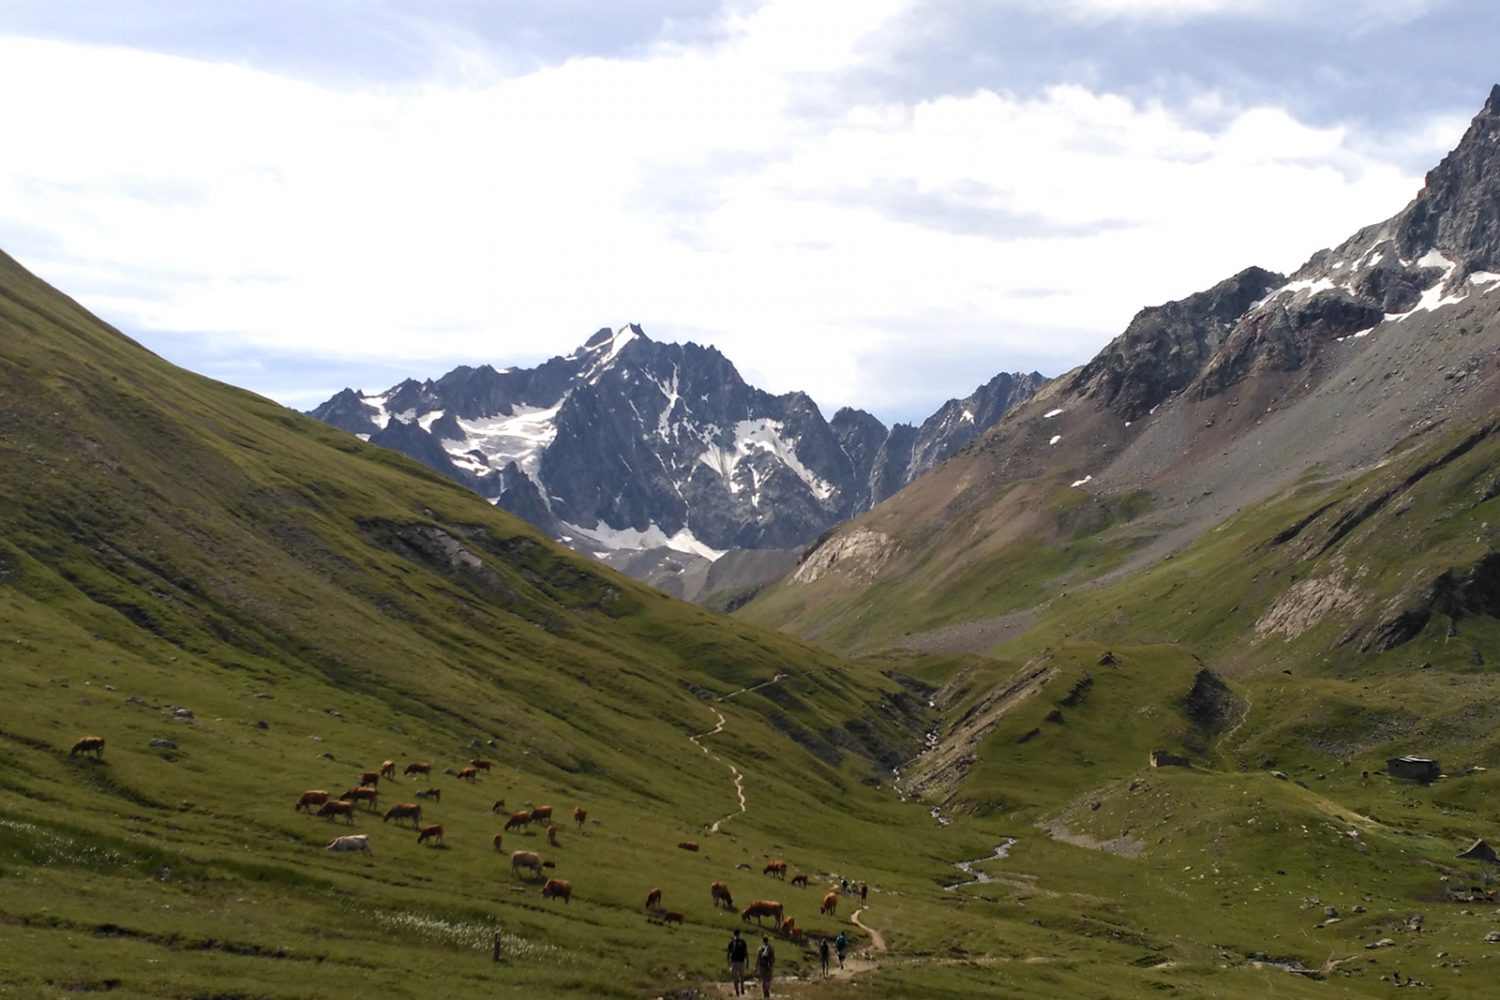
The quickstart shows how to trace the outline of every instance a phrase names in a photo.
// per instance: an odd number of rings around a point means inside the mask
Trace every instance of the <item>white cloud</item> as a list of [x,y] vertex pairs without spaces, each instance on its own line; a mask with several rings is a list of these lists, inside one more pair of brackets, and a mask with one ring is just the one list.
[[[827,408],[847,403],[875,408],[911,392],[874,381],[874,361],[944,339],[947,349],[1049,368],[1084,361],[1141,306],[1188,293],[1255,262],[1283,269],[1404,205],[1420,181],[1382,166],[1368,137],[1309,127],[1277,108],[1222,108],[1202,127],[1209,98],[1181,111],[1069,85],[1027,98],[983,90],[913,103],[860,104],[843,95],[847,76],[878,61],[881,32],[900,11],[895,0],[849,6],[780,1],[734,19],[727,42],[705,49],[662,47],[633,59],[584,58],[515,76],[497,65],[416,87],[343,91],[242,67],[115,49],[0,38],[0,91],[29,96],[6,104],[7,155],[0,159],[0,235],[43,232],[56,241],[25,262],[125,327],[242,338],[257,349],[502,363],[570,349],[601,324],[643,321],[648,330],[717,343],[751,380],[777,391],[803,387]],[[933,401],[967,392],[994,372],[975,370],[970,384],[934,387]]]
[[1042,9],[1049,12],[1087,21],[1111,20],[1180,22],[1215,17],[1232,17],[1258,21],[1303,22],[1329,21],[1359,30],[1385,24],[1402,24],[1418,20],[1444,0],[1011,0],[1019,5]]

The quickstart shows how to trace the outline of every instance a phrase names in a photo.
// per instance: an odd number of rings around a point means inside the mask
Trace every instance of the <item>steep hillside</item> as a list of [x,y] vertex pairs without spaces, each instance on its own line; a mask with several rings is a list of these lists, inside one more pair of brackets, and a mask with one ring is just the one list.
[[1500,174],[1500,92],[1498,88],[1454,152],[1429,174],[1424,190],[1402,213],[1316,255],[1289,278],[1252,267],[1195,296],[1142,311],[1121,335],[1085,366],[1056,380],[937,472],[830,536],[779,589],[746,610],[749,618],[786,627],[839,648],[874,649],[893,644],[985,650],[1059,592],[1144,569],[1179,551],[1238,511],[1272,500],[1311,477],[1336,483],[1422,446],[1450,430],[1474,427],[1500,402],[1500,372],[1490,361],[1500,337],[1500,231],[1488,222],[1500,209],[1495,180]]
[[[48,984],[119,982],[135,996],[272,995],[343,996],[342,976],[411,975],[436,950],[481,947],[501,928],[521,961],[507,968],[515,984],[600,984],[600,991],[637,995],[682,959],[655,929],[622,977],[614,927],[636,929],[639,897],[659,879],[685,909],[752,844],[833,843],[806,807],[827,799],[862,803],[854,828],[888,821],[893,804],[867,786],[916,747],[923,704],[895,682],[783,638],[681,605],[563,549],[435,473],[266,401],[169,367],[0,257],[0,631],[5,643],[3,682],[13,706],[0,727],[0,786],[6,790],[0,861],[9,889],[0,911],[10,941],[0,979],[31,996]],[[350,829],[292,811],[303,789],[341,791],[384,760],[432,760],[443,795],[423,815],[446,826],[446,850],[417,849],[414,834],[365,815]],[[565,825],[556,874],[574,880],[581,899],[548,916],[533,884],[514,880],[489,842],[505,820],[489,808],[502,797],[514,808],[554,802]],[[321,845],[340,832],[369,834],[374,859],[329,856]],[[688,837],[705,839],[705,852],[664,868],[645,859]],[[474,785],[443,774],[474,756],[496,761]],[[404,777],[382,785],[381,805],[409,799],[426,783]],[[103,760],[67,753],[84,733],[106,737]],[[483,990],[492,977],[479,965],[449,995]],[[506,834],[506,848],[546,846],[539,832]],[[744,771],[749,812],[740,812],[729,765]],[[691,743],[723,718],[730,738]],[[579,831],[565,818],[578,803],[594,818]],[[708,934],[701,905],[689,934]]]

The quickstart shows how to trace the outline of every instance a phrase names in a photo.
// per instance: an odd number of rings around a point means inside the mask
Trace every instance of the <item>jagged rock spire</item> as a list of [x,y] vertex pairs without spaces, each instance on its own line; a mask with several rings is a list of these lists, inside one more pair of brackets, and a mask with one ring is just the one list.
[[1463,272],[1500,269],[1500,85],[1496,85],[1457,147],[1427,174],[1423,190],[1396,220],[1395,242],[1403,258],[1411,259],[1433,248],[1461,264]]

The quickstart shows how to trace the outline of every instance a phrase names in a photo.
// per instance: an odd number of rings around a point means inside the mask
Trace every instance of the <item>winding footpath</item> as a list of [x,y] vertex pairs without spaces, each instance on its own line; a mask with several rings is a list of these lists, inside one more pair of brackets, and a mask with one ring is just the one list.
[[703,745],[702,739],[722,733],[727,721],[722,712],[715,708],[710,707],[718,719],[713,730],[687,737],[690,741],[707,756],[725,765],[731,773],[733,789],[738,801],[738,810],[715,820],[705,828],[709,834],[717,833],[723,823],[747,811],[747,801],[743,784],[743,775],[735,765],[726,761]]
[[[877,969],[888,952],[888,944],[882,931],[860,919],[869,907],[862,905],[850,914],[848,922],[868,935],[868,944],[857,953],[846,956],[842,969],[836,966],[830,969],[829,978],[848,979]],[[728,724],[724,713],[712,703],[707,706],[715,716],[715,726],[708,731],[688,736],[689,741],[707,756],[727,767],[738,806],[737,810],[715,820],[704,828],[710,834],[718,833],[724,823],[748,811],[743,774],[737,767],[704,745],[704,739],[722,734]],[[943,887],[945,891],[953,891],[961,887],[994,881],[986,872],[974,870],[977,865],[1005,858],[1017,840],[1007,837],[990,856],[952,863],[967,877]],[[779,682],[786,675],[779,673],[769,680],[717,697],[714,701],[719,703]],[[778,978],[778,984],[795,992],[815,979]],[[728,982],[714,982],[711,989],[719,995],[732,995],[732,988]],[[941,808],[933,808],[932,815],[944,827],[951,821],[941,815]],[[942,963],[955,960],[923,958],[916,960]],[[935,741],[929,736],[928,745]]]
[[[710,710],[716,715],[716,725],[712,730],[689,736],[688,740],[707,756],[727,767],[731,774],[732,787],[738,802],[738,809],[713,821],[704,828],[710,834],[718,833],[723,823],[747,812],[747,799],[745,794],[743,774],[736,766],[712,751],[701,742],[704,738],[721,734],[726,727],[726,718],[719,709],[710,705]],[[781,681],[786,674],[779,672],[769,680],[728,693],[715,699],[719,703],[745,693],[758,690]]]

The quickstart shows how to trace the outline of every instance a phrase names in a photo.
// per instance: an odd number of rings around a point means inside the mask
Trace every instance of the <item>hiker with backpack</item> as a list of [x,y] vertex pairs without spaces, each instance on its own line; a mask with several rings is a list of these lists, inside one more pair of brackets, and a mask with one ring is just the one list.
[[726,949],[726,955],[730,968],[734,989],[734,995],[740,996],[745,994],[745,974],[748,957],[748,944],[741,936],[740,929],[735,929]]
[[844,932],[840,931],[834,942],[839,966],[840,970],[844,968],[846,955],[848,950],[848,940]]
[[757,973],[761,983],[763,998],[771,998],[771,985],[775,960],[775,953],[768,936],[763,936],[763,943],[757,953],[756,963]]

